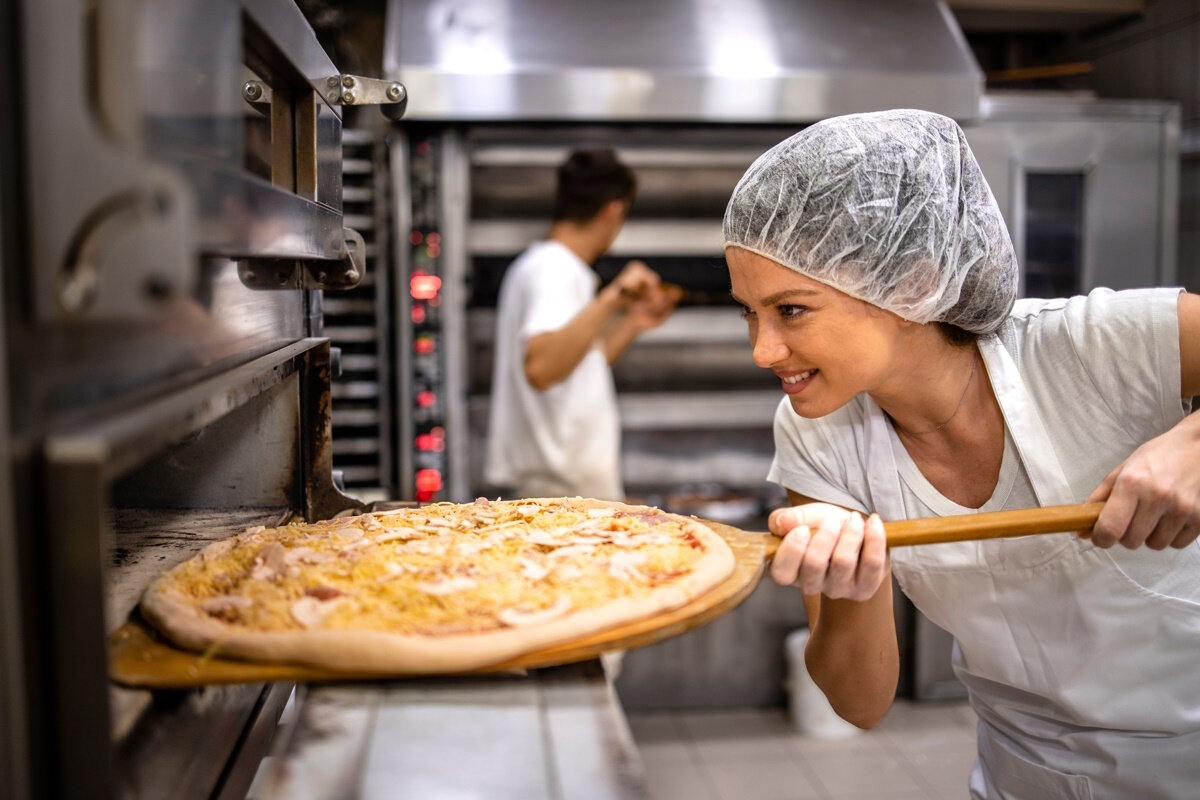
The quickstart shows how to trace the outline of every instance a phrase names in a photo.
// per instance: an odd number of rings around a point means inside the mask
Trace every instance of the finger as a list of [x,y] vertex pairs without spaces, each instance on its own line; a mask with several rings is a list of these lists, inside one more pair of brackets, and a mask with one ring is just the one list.
[[798,584],[806,594],[817,594],[823,591],[830,558],[838,540],[842,519],[832,516],[825,519],[812,535],[799,570]]
[[1137,497],[1135,491],[1123,487],[1120,476],[1118,476],[1112,492],[1106,502],[1092,530],[1091,540],[1096,546],[1107,548],[1119,541],[1129,528],[1137,507]]
[[785,506],[771,511],[768,518],[768,528],[770,532],[779,537],[784,537],[794,528],[804,523],[803,515],[798,511],[798,507]]
[[1171,544],[1171,548],[1182,549],[1192,544],[1200,534],[1200,526],[1189,526],[1182,531]]
[[1174,542],[1183,531],[1186,525],[1186,517],[1180,514],[1170,514],[1162,517],[1158,524],[1145,541],[1145,546],[1153,550],[1164,550]]
[[1152,533],[1162,524],[1165,517],[1172,513],[1173,505],[1169,491],[1139,481],[1135,490],[1130,492],[1136,499],[1136,506],[1126,529],[1120,536],[1120,544],[1129,549],[1135,549],[1145,543]]
[[773,580],[777,583],[784,586],[792,585],[797,581],[799,571],[810,537],[810,532],[807,526],[800,526],[793,529],[785,536],[771,562],[770,573]]
[[826,575],[824,593],[834,599],[846,597],[853,592],[855,575],[857,570],[864,534],[864,524],[860,515],[853,514],[846,519],[840,530],[838,539],[834,547]]
[[[1124,463],[1124,462],[1109,472],[1108,474],[1097,487],[1088,497],[1085,502],[1089,503],[1106,501],[1109,497],[1116,479]],[[1078,538],[1086,540],[1092,538],[1094,532],[1094,528],[1076,531]]]
[[862,548],[859,560],[855,590],[850,599],[864,601],[873,596],[878,589],[886,573],[886,558],[887,554],[886,535],[881,518],[876,514],[872,514],[866,521]]

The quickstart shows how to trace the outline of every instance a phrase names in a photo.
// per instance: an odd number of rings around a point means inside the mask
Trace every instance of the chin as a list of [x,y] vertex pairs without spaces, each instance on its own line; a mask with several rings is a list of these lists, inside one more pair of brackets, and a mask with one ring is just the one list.
[[789,397],[790,405],[797,415],[809,419],[817,419],[828,415],[845,405],[848,399],[838,403],[816,402],[809,398]]

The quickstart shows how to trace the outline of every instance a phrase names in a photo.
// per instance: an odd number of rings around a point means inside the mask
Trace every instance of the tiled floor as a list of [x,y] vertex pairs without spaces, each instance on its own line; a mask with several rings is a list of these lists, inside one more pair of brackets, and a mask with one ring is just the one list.
[[652,800],[962,800],[967,797],[967,777],[975,757],[975,716],[966,703],[920,704],[898,701],[878,727],[834,742],[795,734],[784,710],[631,714],[628,719],[645,767]]

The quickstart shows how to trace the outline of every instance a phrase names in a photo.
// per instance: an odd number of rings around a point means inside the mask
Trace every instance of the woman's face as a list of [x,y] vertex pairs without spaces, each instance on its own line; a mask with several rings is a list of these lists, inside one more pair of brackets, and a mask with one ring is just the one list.
[[794,410],[803,417],[816,418],[829,414],[861,392],[886,392],[896,380],[894,358],[902,333],[911,324],[894,315],[741,248],[731,247],[725,249],[733,297],[743,306],[756,365],[771,370],[780,378],[783,391],[787,394]]

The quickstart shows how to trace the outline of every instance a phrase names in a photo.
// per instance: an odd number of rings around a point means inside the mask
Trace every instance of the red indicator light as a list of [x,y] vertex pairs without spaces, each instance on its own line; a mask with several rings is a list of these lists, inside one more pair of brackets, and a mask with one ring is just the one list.
[[445,443],[443,437],[435,436],[433,432],[422,434],[417,435],[415,442],[417,449],[424,452],[444,452]]
[[428,355],[434,353],[436,346],[436,340],[431,336],[418,336],[414,342],[414,352],[419,355]]
[[430,242],[426,248],[428,256],[431,258],[437,258],[440,254],[440,246],[434,243]]
[[429,306],[435,308],[439,306],[442,301],[441,295],[436,295],[428,299]]
[[430,232],[426,238],[428,243],[433,246],[437,246],[440,245],[440,233],[436,232]]
[[443,483],[442,476],[439,470],[428,468],[416,471],[415,482],[418,496],[422,493],[427,493],[431,496],[443,488]]
[[414,299],[423,300],[431,300],[436,298],[442,283],[440,277],[432,275],[422,274],[414,274],[410,280],[410,289],[411,295]]
[[419,230],[414,230],[410,233],[409,240],[411,245],[414,246],[421,244],[422,240],[422,234]]
[[411,314],[413,324],[419,325],[425,322],[427,314],[426,307],[422,304],[418,303],[413,306]]
[[436,403],[436,396],[434,392],[430,390],[424,390],[417,393],[415,397],[415,401],[418,407],[425,408],[430,408]]

